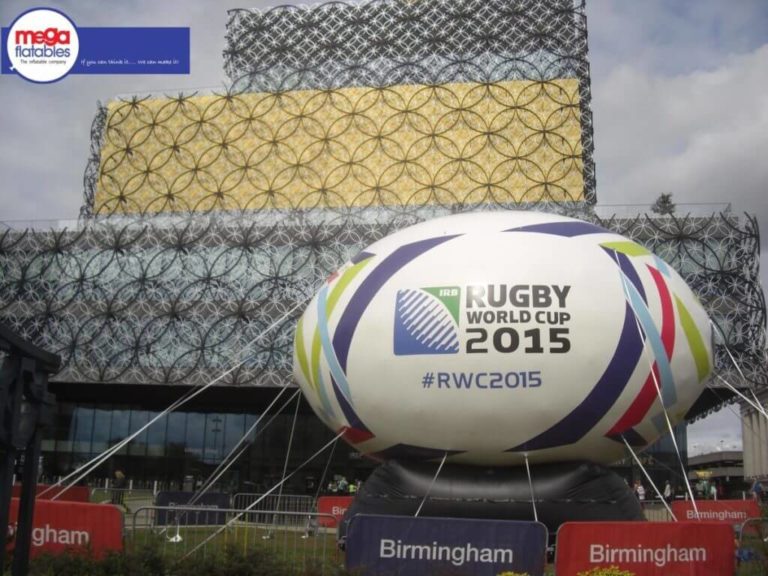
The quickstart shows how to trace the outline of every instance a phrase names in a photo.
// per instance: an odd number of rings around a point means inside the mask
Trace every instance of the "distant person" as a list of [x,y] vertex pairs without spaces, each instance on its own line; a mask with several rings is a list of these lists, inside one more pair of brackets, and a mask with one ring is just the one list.
[[114,473],[114,479],[111,502],[113,504],[122,506],[124,501],[124,491],[126,483],[126,478],[124,473],[118,468]]
[[718,498],[718,489],[716,483],[712,483],[710,486],[709,490],[710,494],[709,495],[711,500],[717,500]]
[[664,487],[663,496],[665,501],[669,502],[672,498],[673,491],[672,490],[671,484],[669,480],[667,480]]
[[644,486],[639,480],[635,482],[635,494],[641,505],[642,506],[644,504],[646,495]]
[[757,502],[761,502],[763,497],[763,488],[761,482],[756,478],[753,483],[751,488],[752,496]]
[[349,487],[349,483],[346,477],[342,476],[338,482],[338,492],[341,494],[346,494],[348,491]]

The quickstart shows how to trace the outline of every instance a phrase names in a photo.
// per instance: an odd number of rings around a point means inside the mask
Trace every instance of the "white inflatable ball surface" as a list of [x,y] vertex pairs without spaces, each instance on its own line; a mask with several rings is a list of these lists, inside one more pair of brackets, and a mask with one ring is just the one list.
[[294,351],[294,375],[318,417],[362,453],[380,459],[440,459],[447,453],[450,461],[486,465],[519,464],[526,453],[532,462],[584,459],[607,464],[624,456],[625,442],[641,448],[668,432],[667,415],[672,425],[678,423],[701,393],[712,366],[711,332],[707,315],[687,285],[672,268],[638,244],[595,225],[570,218],[532,212],[460,214],[427,222],[400,231],[368,247],[327,280],[301,317],[297,327]]

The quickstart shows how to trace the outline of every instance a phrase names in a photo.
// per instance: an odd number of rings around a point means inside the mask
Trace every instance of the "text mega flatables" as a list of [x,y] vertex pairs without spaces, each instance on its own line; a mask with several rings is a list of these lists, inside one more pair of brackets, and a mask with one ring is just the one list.
[[358,254],[325,282],[297,324],[293,372],[318,417],[362,453],[377,458],[435,459],[447,453],[451,462],[484,465],[514,465],[526,455],[534,462],[586,459],[607,464],[624,456],[624,441],[642,448],[669,430],[665,412],[674,427],[701,393],[713,365],[709,317],[686,284],[672,268],[637,243],[581,220],[533,212],[459,214],[418,224],[384,238]]

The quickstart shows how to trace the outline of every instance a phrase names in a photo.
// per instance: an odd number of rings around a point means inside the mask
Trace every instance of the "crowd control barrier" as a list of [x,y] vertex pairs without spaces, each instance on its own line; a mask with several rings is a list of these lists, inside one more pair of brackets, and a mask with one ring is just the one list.
[[768,520],[760,517],[746,519],[737,529],[738,543],[738,548],[736,554],[738,565],[745,565],[744,570],[749,574],[768,574]]
[[315,511],[315,497],[306,495],[284,494],[271,493],[265,497],[259,493],[237,493],[233,496],[232,507],[236,509],[243,509],[251,507],[255,502],[259,501],[252,509],[257,510],[308,513]]
[[[259,549],[267,551],[276,558],[298,572],[312,568],[321,574],[331,574],[344,561],[336,544],[336,531],[331,528],[326,528],[321,525],[334,522],[333,515],[325,514],[260,509],[251,511],[235,508],[217,509],[195,506],[143,506],[134,511],[132,521],[128,527],[127,540],[132,547],[150,544],[157,545],[165,556],[179,558],[189,555],[204,555],[233,545],[244,552]],[[188,519],[183,523],[161,525],[156,522],[162,516]],[[225,515],[225,524],[216,524],[219,515]],[[206,525],[207,518],[212,522]]]

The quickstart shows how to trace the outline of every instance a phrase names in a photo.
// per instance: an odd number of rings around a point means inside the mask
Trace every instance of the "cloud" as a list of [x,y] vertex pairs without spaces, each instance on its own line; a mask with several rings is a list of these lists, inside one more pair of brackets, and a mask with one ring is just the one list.
[[[765,150],[768,134],[768,48],[767,44],[748,54],[729,57],[716,69],[669,76],[647,72],[630,64],[620,65],[593,86],[598,203],[651,203],[661,193],[673,192],[677,204],[731,203],[735,212],[748,212],[757,216],[762,232],[762,286],[768,285],[768,204],[767,200],[768,164],[765,160]],[[696,211],[718,210],[718,206],[706,207],[680,207]]]
[[688,426],[688,442],[689,456],[723,450],[742,450],[741,419],[738,406],[729,405],[703,420],[698,421]]
[[768,217],[768,204],[765,200],[765,183],[768,179],[768,163],[764,162],[765,143],[768,132],[768,100],[764,97],[768,82],[768,43],[753,53],[732,58],[717,70],[670,77],[649,74],[628,65],[619,66],[601,82],[595,84],[593,106],[595,119],[596,159],[598,170],[598,200],[650,202],[661,192],[674,192],[677,202],[734,202],[754,211],[761,217]]
[[763,160],[768,135],[768,43],[768,4],[760,0],[742,0],[725,4],[718,0],[650,0],[638,3],[615,0],[594,0],[587,3],[591,61],[598,204],[650,204],[661,192],[672,192],[677,204],[731,203],[734,211],[756,214],[762,233],[761,284],[768,287],[768,163]]
[[624,0],[591,0],[587,2],[588,24],[590,35],[590,51],[595,78],[619,65],[631,62],[634,67],[657,74],[672,75],[716,68],[731,55],[751,52],[765,41],[768,28],[768,5],[762,0],[737,0],[733,2],[718,0],[644,0],[640,2],[628,2]]

